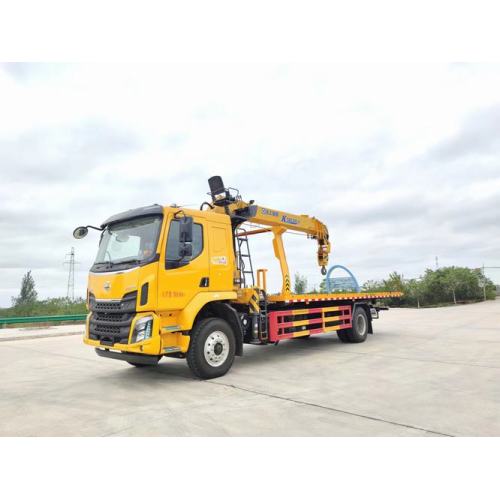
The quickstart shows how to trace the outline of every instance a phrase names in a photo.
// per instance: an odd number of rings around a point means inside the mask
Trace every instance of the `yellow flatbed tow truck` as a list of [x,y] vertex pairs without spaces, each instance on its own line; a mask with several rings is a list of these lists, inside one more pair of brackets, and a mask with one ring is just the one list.
[[[206,379],[222,376],[230,369],[236,356],[242,356],[244,344],[262,345],[336,331],[341,341],[355,343],[365,341],[369,333],[373,333],[372,320],[378,316],[377,299],[402,296],[400,292],[306,294],[297,296],[291,292],[290,277],[282,236],[288,230],[303,233],[317,242],[317,263],[325,275],[330,249],[328,229],[322,222],[308,215],[296,215],[243,201],[237,190],[227,189],[218,175],[209,179],[211,201],[202,203],[199,210],[170,206],[153,205],[130,210],[110,217],[99,226],[80,226],[72,233],[78,240],[87,235],[89,227],[101,232],[97,257],[89,273],[87,297],[88,313],[84,342],[93,347],[100,356],[122,360],[138,368],[156,364],[163,356],[185,358],[195,376]],[[280,264],[282,279],[281,291],[276,294],[268,294],[265,269],[253,270],[248,237],[265,232],[272,232],[274,253]]]

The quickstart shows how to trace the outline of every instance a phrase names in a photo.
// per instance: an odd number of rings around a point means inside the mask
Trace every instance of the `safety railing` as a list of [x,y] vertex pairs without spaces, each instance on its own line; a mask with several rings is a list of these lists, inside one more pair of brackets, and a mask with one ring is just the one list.
[[62,322],[83,321],[86,319],[87,314],[74,314],[72,315],[62,315],[42,316],[20,317],[10,317],[0,318],[0,328],[4,328],[5,326],[17,324],[25,324],[48,323],[58,323]]
[[344,305],[342,306],[332,306],[320,308],[282,310],[278,311],[273,311],[268,314],[269,322],[269,339],[272,343],[282,339],[291,338],[320,333],[325,333],[339,330],[351,327],[351,306]]

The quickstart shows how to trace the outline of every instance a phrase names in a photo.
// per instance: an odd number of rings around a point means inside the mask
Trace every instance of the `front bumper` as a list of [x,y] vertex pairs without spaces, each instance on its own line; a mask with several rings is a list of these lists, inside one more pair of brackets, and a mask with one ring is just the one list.
[[156,365],[161,357],[162,356],[157,355],[139,354],[135,353],[125,352],[112,351],[108,349],[95,348],[96,353],[100,356],[125,361],[134,364],[134,363],[146,365]]
[[[105,333],[97,336],[95,331],[92,327],[92,315],[95,313],[90,313],[87,318],[86,333],[84,339],[84,343],[93,347],[106,349],[110,352],[117,354],[117,351],[136,353],[144,356],[144,354],[157,356],[162,354],[162,341],[159,333],[160,329],[160,321],[157,315],[149,312],[143,313],[134,313],[125,332],[123,324],[119,326],[119,336],[115,336]],[[134,330],[137,321],[142,318],[148,316],[153,317],[153,321],[151,337],[139,342],[131,343]]]

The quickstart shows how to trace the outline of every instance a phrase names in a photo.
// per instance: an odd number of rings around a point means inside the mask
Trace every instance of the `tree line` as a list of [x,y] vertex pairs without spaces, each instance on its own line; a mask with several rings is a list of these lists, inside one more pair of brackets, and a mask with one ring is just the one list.
[[[387,305],[394,306],[421,307],[444,305],[495,299],[497,286],[489,279],[483,276],[480,269],[450,266],[435,270],[427,269],[422,277],[415,279],[404,279],[403,275],[396,272],[390,273],[387,279],[375,281],[371,280],[364,283],[362,290],[368,292],[391,291],[398,291],[403,292],[403,297],[386,300]],[[50,298],[43,300],[38,300],[34,278],[29,270],[22,278],[20,292],[17,297],[12,297],[12,308],[0,308],[0,317],[31,316],[74,314],[86,314],[86,303],[84,298],[78,298],[74,300],[64,297]],[[324,278],[318,288],[309,289],[307,278],[297,272],[294,277],[294,294],[326,293],[327,289]]]
[[[484,277],[480,269],[472,269],[465,267],[452,266],[440,268],[436,270],[427,269],[422,277],[414,279],[404,279],[403,275],[396,272],[390,273],[387,279],[379,280],[371,280],[364,283],[362,287],[363,292],[401,291],[404,295],[400,298],[395,298],[386,300],[387,305],[394,306],[421,307],[473,302],[496,299],[497,287],[490,279]],[[306,277],[296,273],[294,283],[294,293],[326,293],[326,283],[324,279],[321,283],[319,289],[308,290]]]
[[12,307],[8,308],[0,308],[0,317],[10,317],[37,316],[75,314],[86,314],[86,303],[84,298],[78,298],[74,300],[64,297],[50,298],[43,300],[38,300],[38,296],[34,279],[30,270],[22,278],[21,286],[19,295],[11,298],[12,303]]

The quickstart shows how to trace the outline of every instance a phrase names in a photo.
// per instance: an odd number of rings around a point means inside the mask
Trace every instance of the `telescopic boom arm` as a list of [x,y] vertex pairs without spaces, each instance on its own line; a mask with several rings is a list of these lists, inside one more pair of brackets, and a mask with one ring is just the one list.
[[318,244],[317,255],[318,264],[321,268],[322,274],[326,274],[326,267],[328,263],[328,257],[331,249],[327,227],[316,218],[306,215],[297,215],[256,205],[252,201],[244,202],[238,194],[232,196],[230,189],[226,189],[220,177],[216,176],[209,179],[210,192],[214,206],[213,210],[228,214],[238,225],[244,222],[251,222],[268,227],[261,229],[239,233],[243,236],[263,232],[273,232],[274,236],[273,244],[275,253],[280,263],[283,279],[282,294],[287,295],[291,293],[289,272],[282,240],[282,235],[287,229],[304,233],[309,237],[316,240]]

